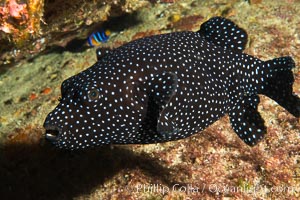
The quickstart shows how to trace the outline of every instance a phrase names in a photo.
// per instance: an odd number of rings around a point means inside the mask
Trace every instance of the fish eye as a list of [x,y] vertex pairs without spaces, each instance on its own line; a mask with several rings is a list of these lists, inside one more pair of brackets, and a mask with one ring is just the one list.
[[96,89],[92,89],[88,91],[88,96],[89,100],[93,101],[98,99],[100,95],[99,91]]

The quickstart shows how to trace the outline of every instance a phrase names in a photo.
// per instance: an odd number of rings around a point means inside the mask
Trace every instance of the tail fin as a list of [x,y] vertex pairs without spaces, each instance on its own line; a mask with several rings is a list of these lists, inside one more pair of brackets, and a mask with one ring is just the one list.
[[293,76],[292,69],[295,68],[295,64],[294,60],[290,57],[283,57],[279,58],[276,58],[272,60],[266,61],[264,64],[265,69],[263,69],[265,74],[264,77],[266,77],[265,81],[264,81],[261,93],[271,98],[284,108],[293,115],[298,118],[300,117],[300,98],[293,93],[293,88],[292,86],[294,82],[294,78]]

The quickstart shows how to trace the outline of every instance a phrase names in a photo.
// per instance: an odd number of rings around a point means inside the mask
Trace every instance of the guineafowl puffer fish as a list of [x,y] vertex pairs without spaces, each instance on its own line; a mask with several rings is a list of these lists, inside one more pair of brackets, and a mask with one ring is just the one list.
[[300,98],[293,93],[292,87],[294,80],[292,70],[296,65],[291,57],[282,57],[264,61],[247,54],[243,53],[247,42],[247,33],[229,20],[221,17],[215,17],[202,24],[198,32],[177,32],[147,37],[133,41],[120,47],[106,52],[98,50],[98,60],[94,65],[78,74],[64,81],[61,87],[61,98],[59,104],[47,117],[44,123],[46,131],[45,137],[60,148],[79,149],[109,144],[144,144],[171,141],[185,138],[201,131],[225,115],[229,115],[231,126],[238,136],[248,145],[252,146],[262,139],[267,130],[263,119],[257,110],[259,102],[259,93],[271,98],[297,118],[300,116]]

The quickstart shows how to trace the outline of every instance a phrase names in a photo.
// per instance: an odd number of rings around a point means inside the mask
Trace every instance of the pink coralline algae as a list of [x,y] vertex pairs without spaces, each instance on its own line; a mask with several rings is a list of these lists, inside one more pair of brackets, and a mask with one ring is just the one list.
[[28,16],[27,5],[23,3],[22,4],[18,4],[16,1],[17,0],[9,0],[5,3],[7,4],[3,7],[0,7],[0,14],[1,18],[0,23],[0,30],[1,30],[6,33],[11,33],[16,30],[16,27],[14,25],[15,22],[13,22],[14,20],[18,22],[18,25],[21,25],[26,23],[28,19]]
[[5,34],[4,38],[9,38],[9,41],[11,41],[18,47],[25,45],[29,41],[29,38],[33,38],[40,33],[40,22],[42,21],[44,0],[27,0],[26,3],[22,3],[15,0],[5,0],[5,2],[0,8],[0,39]]
[[8,7],[10,15],[15,18],[19,19],[23,17],[28,18],[28,14],[26,9],[27,5],[25,4],[19,4],[14,0],[10,0],[12,1],[9,1]]

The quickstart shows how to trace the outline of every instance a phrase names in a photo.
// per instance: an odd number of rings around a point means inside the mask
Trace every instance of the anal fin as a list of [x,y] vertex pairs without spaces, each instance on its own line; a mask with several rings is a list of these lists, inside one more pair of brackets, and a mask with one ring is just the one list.
[[253,146],[257,144],[263,137],[266,132],[266,128],[264,124],[264,120],[263,119],[257,110],[257,106],[259,102],[259,98],[256,94],[252,96],[245,96],[245,98],[240,102],[242,103],[237,103],[231,110],[229,113],[231,125],[234,130],[241,139],[248,145]]

